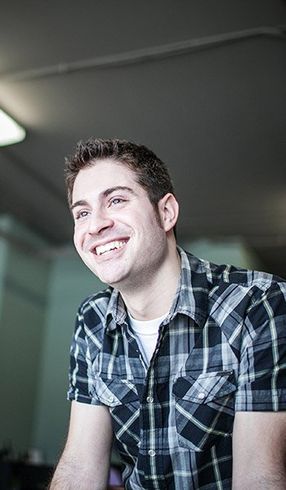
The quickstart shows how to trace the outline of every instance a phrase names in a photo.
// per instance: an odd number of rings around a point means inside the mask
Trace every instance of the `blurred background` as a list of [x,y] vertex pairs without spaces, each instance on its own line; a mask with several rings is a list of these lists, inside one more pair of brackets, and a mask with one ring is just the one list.
[[1,5],[0,30],[0,106],[26,130],[26,137],[21,143],[0,147],[0,450],[17,458],[29,454],[38,461],[51,465],[56,461],[63,446],[68,422],[69,404],[66,400],[69,348],[77,308],[82,298],[104,287],[81,263],[72,247],[72,221],[67,207],[63,178],[63,158],[72,152],[77,141],[93,135],[103,138],[122,138],[145,144],[155,151],[169,166],[181,207],[178,229],[179,242],[198,256],[215,261],[260,269],[286,277],[286,141],[285,137],[286,59],[286,2],[282,0],[151,0],[36,1],[2,0]]

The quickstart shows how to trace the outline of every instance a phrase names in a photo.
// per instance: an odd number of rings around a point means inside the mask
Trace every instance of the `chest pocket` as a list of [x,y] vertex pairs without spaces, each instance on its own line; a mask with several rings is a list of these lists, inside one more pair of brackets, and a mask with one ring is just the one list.
[[205,373],[178,378],[174,384],[173,389],[173,394],[175,398],[175,421],[177,432],[179,445],[194,451],[202,451],[210,448],[212,445],[217,444],[227,437],[231,436],[234,416],[234,395],[236,388],[233,371],[221,371],[215,372]]
[[108,406],[112,419],[114,433],[118,442],[119,453],[123,447],[127,446],[131,455],[135,456],[138,452],[139,434],[139,424],[140,406],[138,394],[136,386],[131,380],[117,378],[109,379],[103,379],[97,376],[95,380],[94,391],[96,396],[102,404]]
[[138,398],[137,390],[135,384],[129,380],[120,378],[104,379],[97,377],[95,381],[94,391],[96,396],[101,402],[102,404],[106,405],[111,408],[118,406],[127,404],[131,402],[135,402]]

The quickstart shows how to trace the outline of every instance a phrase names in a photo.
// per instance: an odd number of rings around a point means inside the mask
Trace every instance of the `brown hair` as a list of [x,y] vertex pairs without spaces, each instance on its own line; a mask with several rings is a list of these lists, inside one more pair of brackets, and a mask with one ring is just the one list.
[[169,192],[174,194],[172,182],[166,166],[152,151],[145,146],[122,140],[114,139],[109,139],[105,140],[101,139],[90,138],[86,142],[80,141],[77,145],[75,154],[65,159],[65,179],[67,190],[69,206],[72,202],[72,193],[75,180],[80,170],[94,165],[96,160],[109,158],[113,160],[126,165],[136,174],[138,183],[145,189],[152,204],[155,208],[161,198]]

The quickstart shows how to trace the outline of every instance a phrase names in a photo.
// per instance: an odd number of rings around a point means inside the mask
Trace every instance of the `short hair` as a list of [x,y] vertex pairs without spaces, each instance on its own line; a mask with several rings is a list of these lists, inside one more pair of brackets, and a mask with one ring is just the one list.
[[69,206],[72,206],[72,194],[75,180],[80,170],[94,165],[98,159],[111,159],[127,166],[133,171],[137,178],[137,182],[145,189],[152,204],[155,208],[162,197],[168,193],[174,194],[173,185],[166,165],[149,149],[146,146],[123,140],[115,139],[101,139],[91,138],[84,142],[80,141],[77,143],[75,154],[65,159],[65,177]]

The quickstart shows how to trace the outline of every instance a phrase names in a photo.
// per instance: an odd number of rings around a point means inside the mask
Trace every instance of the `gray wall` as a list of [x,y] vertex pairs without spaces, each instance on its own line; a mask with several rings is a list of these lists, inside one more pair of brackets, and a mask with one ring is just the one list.
[[37,407],[34,421],[33,446],[42,449],[46,460],[52,463],[58,455],[63,445],[67,428],[70,404],[66,399],[68,381],[69,348],[74,327],[76,311],[81,301],[90,294],[105,287],[88,270],[73,251],[72,248],[69,253],[61,254],[54,259],[51,265],[50,285],[48,295],[48,306],[44,331],[43,352],[41,363],[41,378],[38,390]]
[[[0,224],[2,233],[7,234],[9,241],[2,236],[0,240],[0,323],[0,385],[1,393],[0,416],[0,446],[12,444],[17,453],[21,453],[29,447],[36,409],[37,387],[40,381],[39,365],[42,354],[43,338],[45,326],[45,318],[48,305],[46,300],[49,276],[49,263],[33,253],[28,252],[36,247],[40,250],[43,246],[43,242],[37,237],[20,226],[8,217],[2,217]],[[26,247],[23,251],[18,243],[18,236],[25,239]]]

